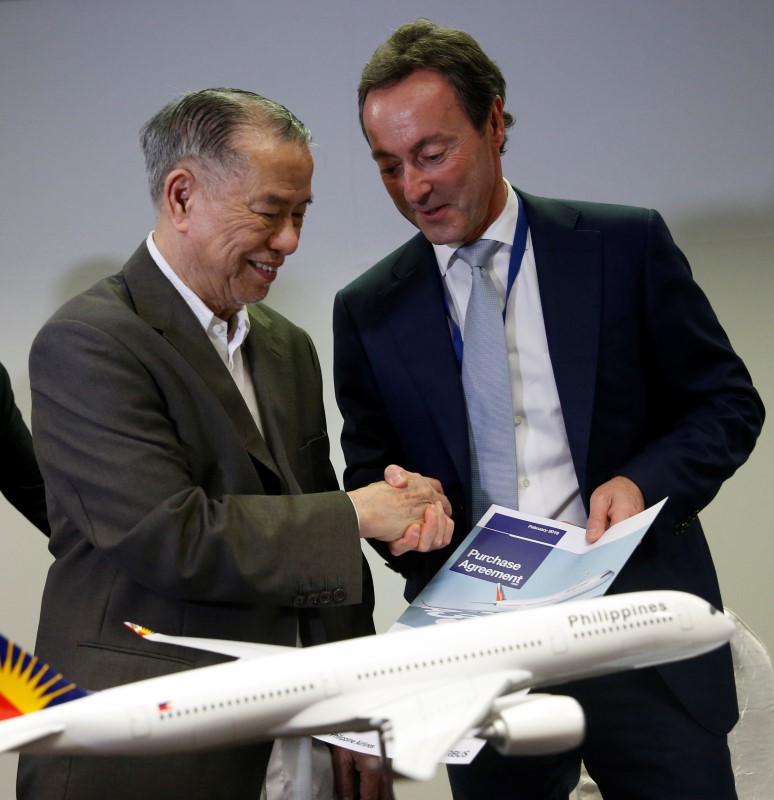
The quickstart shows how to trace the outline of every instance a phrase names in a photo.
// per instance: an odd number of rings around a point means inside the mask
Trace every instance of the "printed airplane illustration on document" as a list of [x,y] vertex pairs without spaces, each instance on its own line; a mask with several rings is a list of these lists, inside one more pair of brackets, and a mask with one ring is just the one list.
[[434,606],[422,601],[421,605],[430,616],[437,615],[443,618],[448,612],[457,613],[464,613],[470,615],[483,615],[520,609],[535,608],[567,602],[581,597],[592,591],[597,592],[603,586],[610,583],[615,576],[615,572],[611,570],[606,570],[599,574],[585,578],[575,584],[560,591],[547,595],[537,597],[521,599],[507,599],[501,583],[496,583],[495,598],[491,600],[471,601],[467,604],[460,603],[452,607]]

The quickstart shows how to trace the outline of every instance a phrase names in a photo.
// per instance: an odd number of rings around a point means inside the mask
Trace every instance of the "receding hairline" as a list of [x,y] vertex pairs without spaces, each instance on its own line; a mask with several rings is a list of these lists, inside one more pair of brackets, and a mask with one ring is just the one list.
[[155,113],[140,129],[140,140],[146,164],[146,173],[153,203],[158,209],[166,178],[173,169],[199,164],[214,179],[227,178],[242,167],[243,159],[241,137],[253,135],[266,141],[292,143],[311,151],[312,136],[308,127],[284,105],[254,92],[226,87],[215,87],[179,95]]

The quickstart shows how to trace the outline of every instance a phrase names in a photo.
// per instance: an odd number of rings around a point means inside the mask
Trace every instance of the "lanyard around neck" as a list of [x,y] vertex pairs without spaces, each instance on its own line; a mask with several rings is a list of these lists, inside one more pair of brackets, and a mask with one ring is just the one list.
[[[505,304],[502,312],[504,322],[505,318],[508,300],[511,290],[519,271],[526,247],[528,224],[521,199],[517,193],[518,210],[517,224],[509,264]],[[461,365],[463,354],[463,341],[461,329],[452,316],[445,290],[443,290],[443,299],[449,321],[451,326],[454,350],[459,364]]]

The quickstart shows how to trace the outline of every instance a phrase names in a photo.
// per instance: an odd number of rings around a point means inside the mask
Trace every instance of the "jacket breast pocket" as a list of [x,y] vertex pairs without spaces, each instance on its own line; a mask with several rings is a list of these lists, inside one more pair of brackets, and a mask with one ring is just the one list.
[[173,656],[162,656],[151,653],[141,653],[136,650],[126,649],[94,643],[83,642],[78,645],[79,681],[86,690],[97,691],[119,685],[187,670],[194,666],[193,661]]

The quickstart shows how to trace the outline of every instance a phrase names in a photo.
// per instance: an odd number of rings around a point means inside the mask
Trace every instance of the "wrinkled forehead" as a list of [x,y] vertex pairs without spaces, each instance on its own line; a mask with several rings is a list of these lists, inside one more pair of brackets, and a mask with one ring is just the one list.
[[241,163],[232,178],[241,188],[248,199],[260,199],[279,206],[296,206],[310,203],[312,199],[311,187],[314,164],[310,149],[307,144],[275,136],[270,137],[246,133],[235,145],[238,149]]

